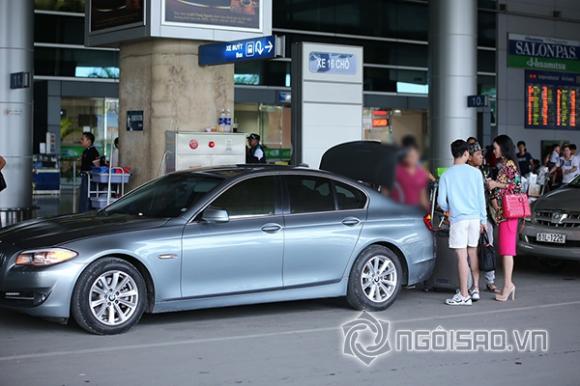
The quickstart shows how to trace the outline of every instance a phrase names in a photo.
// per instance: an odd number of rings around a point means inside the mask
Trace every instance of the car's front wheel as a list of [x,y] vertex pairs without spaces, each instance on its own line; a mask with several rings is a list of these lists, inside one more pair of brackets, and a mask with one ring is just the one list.
[[147,300],[146,284],[140,272],[132,265],[124,260],[117,258],[105,258],[96,261],[86,268],[79,278],[73,294],[71,311],[74,319],[82,328],[94,334],[105,335],[119,334],[125,332],[138,322],[144,312]]
[[389,249],[383,246],[375,245],[364,250],[357,259],[353,265],[349,279],[347,298],[348,303],[354,308],[359,310],[382,311],[389,307],[395,300],[401,288],[402,272],[401,264],[397,255]]

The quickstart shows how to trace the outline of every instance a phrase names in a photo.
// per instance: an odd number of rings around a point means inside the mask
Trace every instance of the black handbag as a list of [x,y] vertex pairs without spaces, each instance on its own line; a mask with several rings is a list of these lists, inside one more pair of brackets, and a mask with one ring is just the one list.
[[484,232],[480,239],[480,245],[478,250],[478,254],[479,266],[480,271],[488,272],[496,269],[496,253],[495,248],[491,245],[489,245],[489,241],[486,233]]
[[3,176],[2,172],[0,172],[0,192],[6,189],[6,186],[7,188],[6,182]]

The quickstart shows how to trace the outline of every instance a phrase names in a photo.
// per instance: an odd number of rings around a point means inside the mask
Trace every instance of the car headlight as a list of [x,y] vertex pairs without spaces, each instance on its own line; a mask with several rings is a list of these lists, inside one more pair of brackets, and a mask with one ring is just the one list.
[[25,266],[48,266],[60,263],[71,259],[79,255],[77,253],[68,249],[58,248],[46,248],[48,249],[31,250],[20,253],[17,257],[15,263],[16,265]]

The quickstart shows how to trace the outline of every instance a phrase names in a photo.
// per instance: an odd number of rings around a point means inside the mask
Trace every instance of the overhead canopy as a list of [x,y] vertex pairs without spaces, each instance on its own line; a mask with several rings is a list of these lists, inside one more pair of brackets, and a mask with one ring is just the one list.
[[393,185],[395,177],[395,168],[397,163],[399,151],[398,147],[373,141],[353,141],[334,146],[325,152],[321,160],[320,169],[348,177],[355,180],[364,182],[374,185],[386,186],[389,190]]

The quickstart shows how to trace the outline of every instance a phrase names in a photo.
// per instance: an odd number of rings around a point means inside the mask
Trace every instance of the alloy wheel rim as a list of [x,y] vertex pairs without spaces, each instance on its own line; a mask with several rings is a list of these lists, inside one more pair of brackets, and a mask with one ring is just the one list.
[[361,285],[363,292],[368,299],[375,303],[381,303],[391,298],[395,291],[398,278],[396,268],[393,262],[389,257],[382,255],[377,255],[369,259],[365,264],[362,271],[361,280]]
[[94,317],[100,322],[109,326],[115,326],[123,324],[132,317],[137,308],[139,300],[139,294],[136,282],[130,275],[122,271],[116,270],[108,271],[99,276],[92,284],[89,295],[89,306]]

